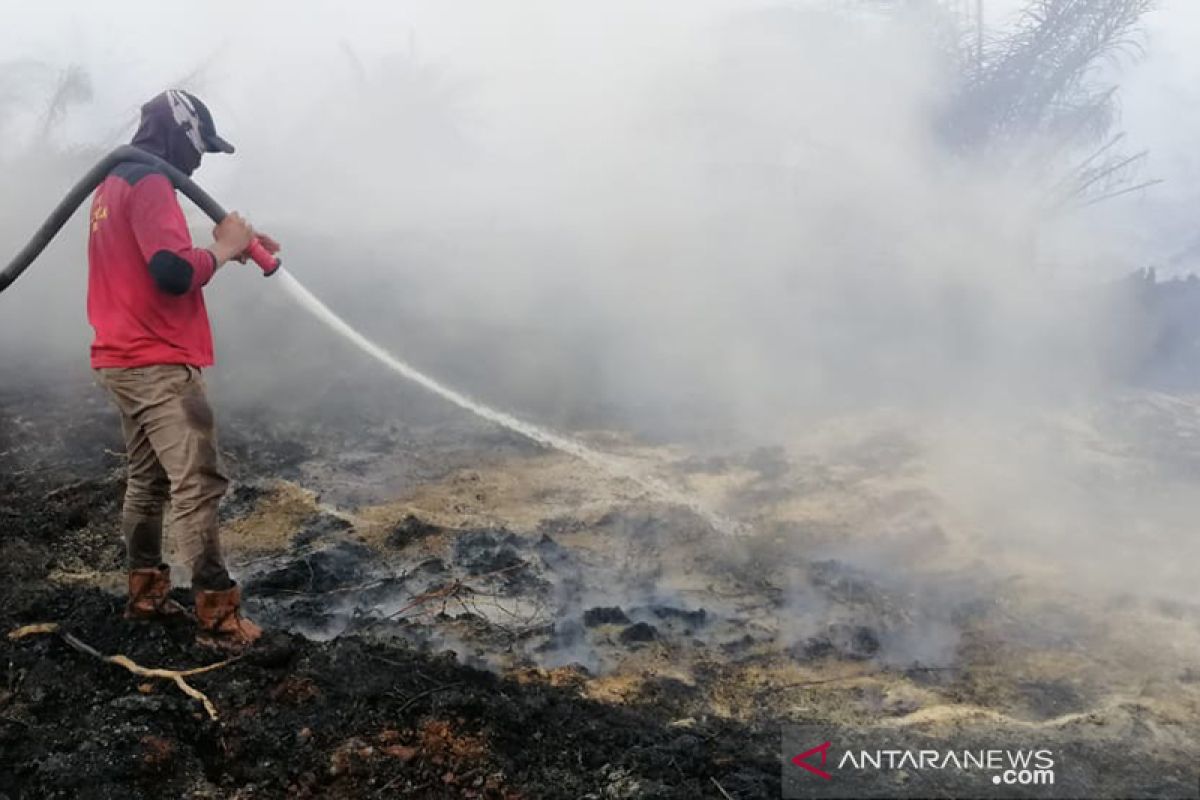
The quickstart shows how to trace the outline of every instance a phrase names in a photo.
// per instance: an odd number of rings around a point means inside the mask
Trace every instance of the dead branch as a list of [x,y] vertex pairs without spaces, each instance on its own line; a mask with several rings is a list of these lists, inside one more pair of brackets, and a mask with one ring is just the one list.
[[[528,615],[522,616],[499,602],[499,596],[487,594],[475,594],[468,597],[458,597],[454,598],[465,611],[486,620],[488,625],[501,631],[515,641],[546,624],[549,620],[544,603],[538,602]],[[486,605],[497,610],[512,620],[513,624],[501,624],[482,611],[479,605]]]
[[[945,665],[937,666],[915,666],[897,670],[893,668],[885,667],[867,670],[852,674],[765,687],[758,692],[759,696],[772,692],[800,688],[804,688],[845,681],[850,681],[888,675],[906,674],[916,672],[925,672],[930,673],[960,671],[967,669],[967,666]],[[973,664],[976,668],[990,666],[985,664]]]
[[313,544],[284,553],[276,552],[269,553],[242,561],[231,562],[229,565],[235,569],[240,570],[266,562],[271,561],[279,560],[285,557],[298,558],[303,558],[315,553],[320,549],[320,545]]
[[105,656],[69,633],[63,633],[62,637],[67,644],[77,650],[100,660],[123,667],[135,675],[152,678],[172,680],[185,694],[202,703],[211,720],[217,721],[219,716],[215,706],[206,695],[188,684],[185,678],[219,669],[237,661],[239,656],[212,665],[180,671],[160,668],[148,668],[140,666],[124,655]]
[[720,784],[715,777],[710,777],[710,779],[714,785],[720,792],[723,797],[727,800],[735,800]]
[[73,493],[78,490],[95,484],[96,480],[92,478],[87,478],[58,487],[46,493],[43,498],[43,502],[48,502]]
[[33,635],[38,635],[54,633],[58,631],[59,627],[58,623],[39,623],[23,626],[13,630],[8,633],[9,640],[14,641]]
[[463,682],[459,681],[440,685],[418,693],[407,700],[392,713],[399,714],[420,700],[437,693],[462,685]]
[[395,578],[389,577],[349,586],[336,588],[318,592],[314,591],[287,589],[276,589],[273,593],[282,594],[314,597],[363,591],[390,583]]
[[140,677],[169,680],[173,681],[185,694],[201,703],[212,721],[217,721],[219,717],[216,707],[207,696],[187,683],[186,678],[216,670],[238,661],[242,657],[238,656],[216,663],[186,670],[176,670],[161,668],[149,668],[141,666],[123,654],[105,655],[68,632],[61,631],[58,623],[41,623],[16,629],[7,634],[10,640],[17,640],[31,635],[58,633],[66,644],[79,652],[101,661],[119,666]]
[[393,619],[416,607],[437,599],[447,600],[456,596],[460,593],[470,589],[460,580],[455,580],[417,596],[409,603],[397,611],[389,615],[384,619]]
[[[415,608],[435,600],[443,600],[442,610],[447,603],[463,594],[475,594],[477,592],[460,579],[456,579],[439,587],[416,596],[412,601],[396,611],[383,617],[369,621],[362,627],[367,628],[386,620],[393,620]],[[528,565],[524,562],[477,576],[478,580],[484,580],[523,568]]]

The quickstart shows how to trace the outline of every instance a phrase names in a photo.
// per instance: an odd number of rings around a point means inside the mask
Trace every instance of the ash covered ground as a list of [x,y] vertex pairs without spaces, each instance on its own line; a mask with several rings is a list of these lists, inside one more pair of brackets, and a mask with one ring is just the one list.
[[[652,501],[638,486],[491,428],[403,387],[390,397],[404,413],[338,397],[339,416],[274,415],[234,405],[218,408],[226,460],[235,481],[224,506],[225,541],[253,615],[274,630],[268,642],[241,661],[191,679],[220,712],[216,722],[170,682],[145,679],[72,650],[55,634],[0,639],[0,793],[12,797],[778,797],[782,726],[803,724],[843,747],[1052,747],[1061,757],[1057,796],[1194,796],[1200,755],[1200,608],[1165,592],[1177,576],[1161,574],[1162,596],[1061,580],[1072,568],[1053,547],[1033,547],[1014,531],[1007,551],[975,529],[976,520],[931,481],[935,434],[897,416],[874,415],[828,423],[819,436],[790,447],[687,447],[602,432],[582,434],[590,443],[625,456],[748,527],[733,539],[688,510]],[[22,374],[0,392],[0,628],[51,622],[105,654],[123,653],[145,667],[194,668],[215,658],[192,645],[189,632],[122,622],[123,552],[116,527],[123,469],[116,418],[86,374],[65,373],[53,380]],[[1083,417],[1026,432],[1042,446],[1090,452],[1092,483],[1196,474],[1188,443],[1200,427],[1200,408],[1185,398],[1138,393]],[[979,776],[901,770],[812,788],[829,796],[972,795]],[[1130,548],[1128,569],[1139,570],[1134,543],[1114,537],[1105,545]]]

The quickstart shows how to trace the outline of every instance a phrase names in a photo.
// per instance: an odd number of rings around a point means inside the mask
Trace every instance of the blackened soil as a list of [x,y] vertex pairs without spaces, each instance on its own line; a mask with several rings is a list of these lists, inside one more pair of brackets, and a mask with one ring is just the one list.
[[[777,733],[756,734],[725,722],[701,722],[685,732],[670,728],[654,707],[622,708],[585,701],[575,689],[515,683],[458,664],[452,659],[347,637],[322,644],[277,633],[243,660],[191,680],[217,704],[222,720],[211,722],[196,703],[167,681],[148,681],[79,653],[52,634],[0,641],[0,662],[8,666],[0,681],[0,791],[15,797],[158,797],[228,795],[238,788],[255,797],[357,797],[388,790],[424,797],[698,797],[712,794],[712,777],[737,797],[773,796],[778,792]],[[94,589],[56,588],[17,615],[0,613],[5,631],[27,622],[53,620],[103,653],[124,653],[142,665],[181,668],[211,663],[215,656],[193,645],[190,631],[122,621],[119,598]]]
[[[779,796],[778,726],[749,728],[703,717],[686,729],[671,726],[676,711],[666,694],[623,707],[588,701],[576,686],[510,680],[459,664],[453,658],[348,636],[321,643],[274,633],[241,660],[190,680],[220,711],[216,722],[170,681],[143,678],[70,648],[55,632],[10,639],[6,634],[29,623],[52,622],[105,655],[124,654],[142,666],[184,669],[211,663],[218,657],[194,645],[190,627],[169,628],[121,620],[121,598],[84,584],[50,580],[53,574],[121,569],[123,554],[116,523],[122,490],[121,459],[103,452],[120,444],[107,440],[76,448],[70,429],[115,430],[113,415],[102,405],[66,397],[56,418],[64,428],[52,447],[15,412],[9,395],[0,423],[0,798],[334,797],[410,796],[424,798],[690,798],[714,796],[716,780],[732,798]],[[464,538],[463,553],[481,574],[518,564],[505,531],[485,531]],[[329,550],[311,571],[278,571],[268,589],[279,591],[338,575],[340,551]]]

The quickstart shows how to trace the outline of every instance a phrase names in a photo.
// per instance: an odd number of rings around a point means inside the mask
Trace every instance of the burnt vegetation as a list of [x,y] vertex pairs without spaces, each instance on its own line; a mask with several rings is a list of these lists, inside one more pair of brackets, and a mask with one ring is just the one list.
[[[122,654],[145,666],[185,669],[212,663],[187,630],[143,626],[120,619],[123,550],[116,527],[124,476],[116,418],[82,375],[58,380],[6,366],[0,381],[0,797],[192,797],[669,798],[778,796],[780,726],[818,721],[845,746],[886,744],[855,713],[900,719],[929,699],[986,708],[999,694],[986,669],[1000,648],[991,624],[1019,626],[999,587],[972,580],[933,590],[831,557],[810,559],[801,545],[844,537],[838,525],[763,524],[739,552],[694,513],[623,495],[613,508],[587,508],[591,477],[529,496],[541,513],[526,526],[494,520],[514,486],[471,471],[542,459],[540,448],[470,421],[419,395],[328,387],[309,417],[296,390],[271,408],[222,407],[222,446],[235,482],[224,503],[224,519],[253,533],[278,508],[270,542],[243,541],[235,565],[255,615],[274,631],[245,658],[190,680],[220,711],[215,721],[190,697],[80,653],[60,633],[69,633],[104,655]],[[1063,211],[1141,188],[1141,153],[1122,154],[1115,93],[1105,66],[1137,52],[1137,27],[1149,0],[1033,0],[1012,32],[992,38],[957,29],[946,52],[954,79],[933,120],[945,147],[964,159],[999,153],[1016,170],[1050,164],[1046,206]],[[879,435],[840,455],[836,464],[796,465],[775,447],[682,460],[679,471],[698,481],[745,480],[729,504],[746,515],[836,486],[854,496],[854,475],[898,483],[920,461],[921,450],[904,436]],[[1193,311],[1200,303],[1195,280],[1162,283],[1146,272],[1095,299],[1127,315],[1132,302],[1145,333],[1114,368],[1131,384],[1179,378],[1200,358]],[[1175,790],[1189,780],[1184,750],[1118,749],[1120,764],[1103,761],[1107,740],[1070,741],[1070,730],[1055,741],[1102,765],[1066,781],[1064,790],[1084,797],[1100,786],[1143,792]],[[432,107],[426,123],[451,140],[457,88],[404,58],[368,66],[345,50],[364,96],[401,82],[416,98],[393,109],[396,120]],[[1019,724],[981,744],[1020,743],[1029,723],[1088,711],[1096,697],[1066,677],[1016,679],[1003,698]],[[914,492],[895,504],[914,513],[888,520],[888,567],[945,548],[949,534],[919,513],[927,498]],[[24,64],[47,88],[37,153],[66,113],[89,97],[87,74]],[[373,503],[435,483],[452,486],[444,517],[404,511],[381,521],[358,516]],[[920,788],[948,797],[978,788],[948,774]],[[910,776],[891,776],[870,786],[838,785],[841,793],[894,790]],[[17,86],[0,82],[0,127],[6,104],[28,102]],[[61,631],[10,638],[2,634],[48,621]],[[280,478],[320,494],[301,501],[278,487]],[[609,674],[612,664],[635,664],[634,676]]]
[[[776,733],[710,717],[684,729],[669,726],[673,709],[648,698],[641,706],[618,707],[584,698],[578,681],[523,680],[464,665],[454,655],[350,635],[322,643],[279,632],[245,659],[191,681],[220,709],[220,721],[209,720],[198,705],[163,682],[141,681],[127,672],[79,654],[53,634],[0,641],[0,791],[13,797],[226,796],[239,790],[265,797],[353,797],[390,792],[425,797],[697,797],[709,793],[714,778],[738,796],[757,797],[777,792]],[[123,654],[142,666],[196,667],[213,661],[214,655],[195,646],[191,630],[139,625],[120,619],[121,596],[84,585],[87,571],[119,572],[123,555],[115,527],[122,477],[99,441],[45,438],[50,431],[109,431],[111,414],[68,393],[47,405],[43,389],[36,393],[4,391],[0,438],[0,629],[7,633],[27,624],[53,620],[102,654]],[[313,557],[283,558],[284,567],[265,567],[249,585],[266,601],[289,592],[311,598],[357,582],[364,548],[343,541]],[[460,549],[463,570],[474,575],[514,566],[513,540],[502,532],[467,535]],[[318,516],[299,528],[313,539],[334,536],[345,527]],[[235,514],[251,490],[234,491],[229,510]],[[424,525],[409,521],[401,529],[420,536]],[[105,466],[95,478],[79,478],[89,467]]]

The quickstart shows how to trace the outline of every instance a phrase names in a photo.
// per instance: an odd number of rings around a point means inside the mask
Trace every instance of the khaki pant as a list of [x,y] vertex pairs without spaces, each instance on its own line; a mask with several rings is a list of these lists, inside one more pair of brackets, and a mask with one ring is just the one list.
[[222,590],[231,585],[223,560],[218,531],[218,506],[229,482],[220,467],[212,411],[207,401],[200,369],[181,365],[157,365],[127,369],[109,368],[96,370],[100,383],[109,391],[121,415],[128,457],[128,478],[121,521],[130,569],[154,567],[162,563],[163,506],[170,501],[169,527],[191,572],[193,589]]

